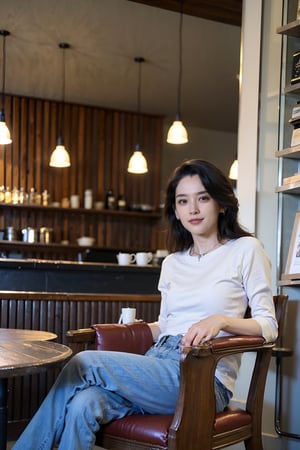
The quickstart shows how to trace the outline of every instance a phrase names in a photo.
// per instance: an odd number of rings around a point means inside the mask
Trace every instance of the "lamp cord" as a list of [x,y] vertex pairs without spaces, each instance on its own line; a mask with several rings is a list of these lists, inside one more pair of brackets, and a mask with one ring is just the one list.
[[5,101],[5,82],[6,64],[6,35],[7,34],[3,33],[3,48],[2,53],[3,57],[2,62],[2,103],[1,108],[4,109]]
[[65,50],[71,47],[70,46],[70,45],[66,43],[60,43],[59,46],[63,51],[62,54],[62,98],[61,117],[59,129],[59,137],[62,138],[64,128],[65,110],[65,75],[66,69],[65,71],[66,66],[65,55]]
[[138,74],[138,78],[137,97],[137,104],[138,124],[138,128],[137,133],[138,139],[137,148],[139,151],[141,139],[141,90],[142,70],[142,63],[145,61],[143,57],[136,57],[134,58],[135,62],[139,63]]
[[182,38],[183,18],[183,0],[181,0],[180,5],[180,13],[179,34],[179,63],[178,82],[177,103],[177,112],[178,118],[180,121],[181,115],[181,97],[182,77],[182,71],[183,67],[182,60]]

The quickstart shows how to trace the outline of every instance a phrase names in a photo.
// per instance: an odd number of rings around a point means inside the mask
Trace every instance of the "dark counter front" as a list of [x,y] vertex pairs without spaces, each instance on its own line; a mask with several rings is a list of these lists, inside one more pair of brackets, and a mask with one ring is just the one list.
[[0,259],[0,290],[11,290],[41,292],[99,293],[158,294],[157,288],[160,272],[160,267],[152,265],[145,266],[120,266],[116,264],[104,263],[96,263],[65,261],[27,260]]

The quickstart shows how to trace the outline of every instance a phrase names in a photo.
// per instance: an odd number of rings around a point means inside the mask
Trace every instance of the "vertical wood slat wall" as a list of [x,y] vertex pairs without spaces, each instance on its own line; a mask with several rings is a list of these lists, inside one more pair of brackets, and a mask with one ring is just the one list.
[[[84,189],[92,189],[94,201],[103,200],[108,189],[112,188],[116,196],[123,194],[129,204],[148,204],[157,208],[160,201],[160,184],[163,117],[142,114],[142,136],[140,144],[148,162],[149,172],[141,175],[129,174],[127,170],[128,162],[137,142],[137,129],[138,117],[136,113],[112,110],[96,107],[65,103],[64,142],[71,158],[71,167],[62,169],[48,167],[50,155],[56,145],[59,129],[58,116],[62,104],[55,101],[7,95],[5,107],[6,121],[11,131],[13,143],[6,146],[0,146],[0,185],[19,188],[24,186],[26,193],[33,187],[40,193],[47,188],[52,201],[58,201],[73,194],[79,194],[83,206]],[[84,218],[78,218],[79,222],[68,216],[63,218],[57,214],[49,214],[52,223],[48,224],[33,214],[29,214],[32,223],[28,223],[28,214],[19,215],[19,221],[11,214],[7,220],[0,219],[0,227],[9,226],[24,227],[24,222],[29,226],[61,226],[61,239],[69,239],[65,235],[71,226],[85,234],[98,228],[99,245],[107,247],[114,246],[115,237],[118,236],[118,246],[128,248],[134,246],[135,236],[139,236],[137,240],[138,247],[155,248],[156,233],[154,221],[150,222],[144,231],[145,221],[136,221],[128,240],[128,219],[122,217],[107,219],[101,224],[95,219],[89,226]],[[122,242],[123,230],[126,242]],[[6,222],[13,219],[13,223]]]

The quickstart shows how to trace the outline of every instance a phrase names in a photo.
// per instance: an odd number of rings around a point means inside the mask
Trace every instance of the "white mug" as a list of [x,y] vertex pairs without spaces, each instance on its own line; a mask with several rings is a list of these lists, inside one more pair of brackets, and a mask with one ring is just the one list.
[[118,323],[121,324],[121,323],[126,324],[130,323],[135,322],[136,316],[136,308],[124,307],[126,308],[122,308],[122,310]]
[[142,266],[144,266],[151,262],[153,256],[151,252],[140,252],[136,253],[136,264]]
[[129,265],[135,262],[135,254],[125,253],[121,253],[121,252],[117,254],[117,258],[119,266],[120,265]]

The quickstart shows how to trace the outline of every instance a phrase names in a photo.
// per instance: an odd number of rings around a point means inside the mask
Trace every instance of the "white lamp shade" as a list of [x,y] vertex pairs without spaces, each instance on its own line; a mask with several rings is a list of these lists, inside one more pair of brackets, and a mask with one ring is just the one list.
[[70,161],[70,157],[67,151],[64,146],[65,145],[57,145],[53,152],[52,152],[49,165],[52,167],[57,167],[61,168],[70,167],[71,165]]
[[130,158],[128,166],[128,172],[138,174],[148,173],[148,168],[146,159],[141,151],[136,150],[132,155]]
[[10,132],[5,122],[6,121],[0,121],[0,145],[6,145],[12,143],[12,138],[11,140]]
[[230,168],[229,174],[229,178],[233,180],[237,180],[238,178],[238,161],[239,160],[235,159],[232,164]]
[[176,120],[175,120],[169,129],[167,137],[167,142],[171,144],[183,144],[188,142],[188,137],[186,129],[183,124],[182,121]]

